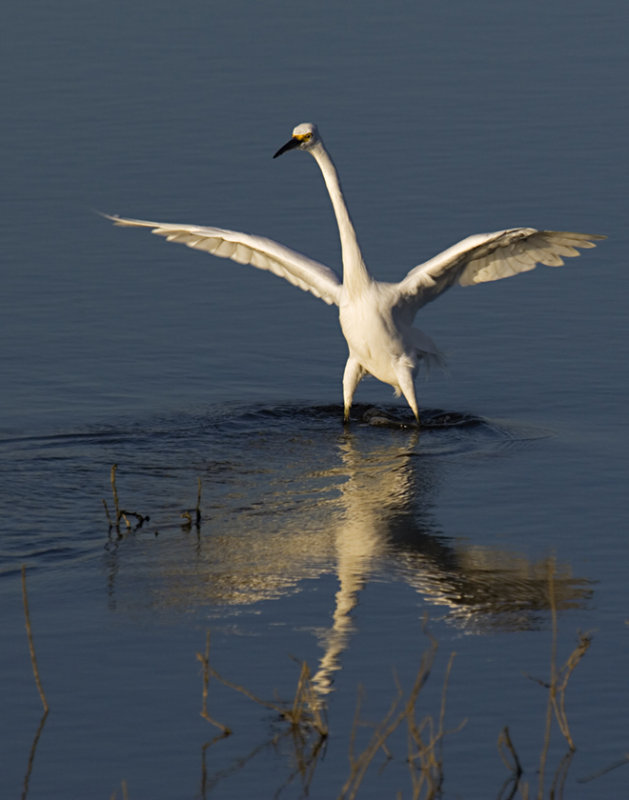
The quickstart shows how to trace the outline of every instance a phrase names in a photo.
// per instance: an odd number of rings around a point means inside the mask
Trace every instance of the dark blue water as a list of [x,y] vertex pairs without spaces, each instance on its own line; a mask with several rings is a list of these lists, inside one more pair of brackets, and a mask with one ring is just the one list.
[[[350,772],[349,745],[361,752],[373,729],[353,726],[359,686],[363,686],[361,718],[375,724],[386,716],[398,689],[409,690],[434,635],[439,648],[416,709],[417,723],[430,715],[437,727],[449,654],[456,650],[446,694],[443,797],[508,797],[513,787],[496,743],[506,724],[524,771],[518,795],[591,798],[624,796],[627,773],[627,529],[626,321],[626,8],[621,2],[558,2],[544,8],[483,2],[419,8],[412,4],[169,3],[14,5],[5,11],[1,79],[4,101],[3,148],[0,442],[1,497],[0,654],[3,798],[120,797],[140,798],[339,797]],[[270,159],[299,121],[317,121],[338,166],[367,263],[378,278],[390,280],[468,234],[520,225],[608,234],[609,240],[566,265],[470,289],[455,289],[423,311],[418,323],[448,355],[449,371],[417,382],[426,429],[369,425],[362,416],[370,406],[405,422],[409,411],[376,381],[360,384],[353,426],[343,429],[340,382],[346,354],[333,309],[266,274],[109,225],[94,210],[162,220],[204,223],[271,236],[338,269],[338,233],[317,167],[301,153]],[[266,700],[292,700],[302,659],[308,663],[330,733],[324,744],[309,732],[293,733],[274,711],[211,679],[208,711],[234,734],[207,746],[219,732],[200,716],[202,680],[198,658],[210,629],[211,662],[221,675]],[[579,631],[590,631],[593,643],[569,679],[565,708],[576,750],[566,762],[567,744],[554,722],[544,759],[547,690],[529,677],[550,680],[553,607],[557,615],[556,661],[559,668],[575,648]],[[413,794],[405,721],[375,757],[356,797],[429,797],[428,783]],[[20,589],[20,565],[26,564],[34,640],[50,712],[39,732],[41,709],[31,670]],[[129,524],[112,527],[111,465]],[[201,519],[194,523],[199,478]]]

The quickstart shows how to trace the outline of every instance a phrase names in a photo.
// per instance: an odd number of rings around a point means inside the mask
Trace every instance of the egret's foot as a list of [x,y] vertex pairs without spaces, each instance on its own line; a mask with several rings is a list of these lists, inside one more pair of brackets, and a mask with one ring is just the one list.
[[419,427],[418,423],[415,420],[405,419],[395,414],[375,407],[371,407],[364,412],[362,417],[362,421],[370,426],[389,427],[389,428],[404,429]]

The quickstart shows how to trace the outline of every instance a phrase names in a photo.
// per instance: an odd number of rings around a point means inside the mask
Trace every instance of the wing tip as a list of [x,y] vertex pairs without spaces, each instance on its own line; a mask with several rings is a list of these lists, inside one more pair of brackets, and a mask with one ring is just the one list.
[[130,224],[131,221],[121,217],[117,214],[111,214],[98,210],[94,210],[98,215],[112,222],[117,226],[124,226]]
[[98,209],[92,209],[94,213],[105,219],[111,220],[114,224],[118,224],[119,216],[115,214],[114,215],[101,211]]
[[607,239],[608,235],[602,234],[581,233],[566,231],[548,231],[547,233],[551,234],[553,238],[570,240],[569,245],[577,248],[588,249],[596,247],[595,241],[601,241]]
[[123,227],[130,227],[161,228],[164,224],[156,222],[131,218],[122,217],[116,214],[108,214],[104,212],[97,211],[96,213],[109,220],[116,226]]

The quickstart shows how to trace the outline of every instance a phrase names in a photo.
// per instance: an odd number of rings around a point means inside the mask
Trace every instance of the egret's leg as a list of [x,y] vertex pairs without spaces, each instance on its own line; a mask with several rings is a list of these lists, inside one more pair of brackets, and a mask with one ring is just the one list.
[[346,424],[349,420],[349,415],[353,397],[357,386],[360,381],[365,374],[364,370],[358,361],[354,357],[350,355],[347,361],[343,377],[344,414],[344,421]]
[[420,424],[419,412],[418,407],[414,382],[414,376],[411,369],[402,369],[398,373],[399,386],[417,421],[418,425]]

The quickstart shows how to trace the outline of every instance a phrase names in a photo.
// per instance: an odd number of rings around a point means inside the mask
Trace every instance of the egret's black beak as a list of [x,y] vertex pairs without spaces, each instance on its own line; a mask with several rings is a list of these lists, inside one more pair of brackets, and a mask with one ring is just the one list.
[[281,147],[273,156],[273,158],[276,158],[284,153],[297,147],[301,144],[300,140],[296,138],[291,138],[288,142]]

